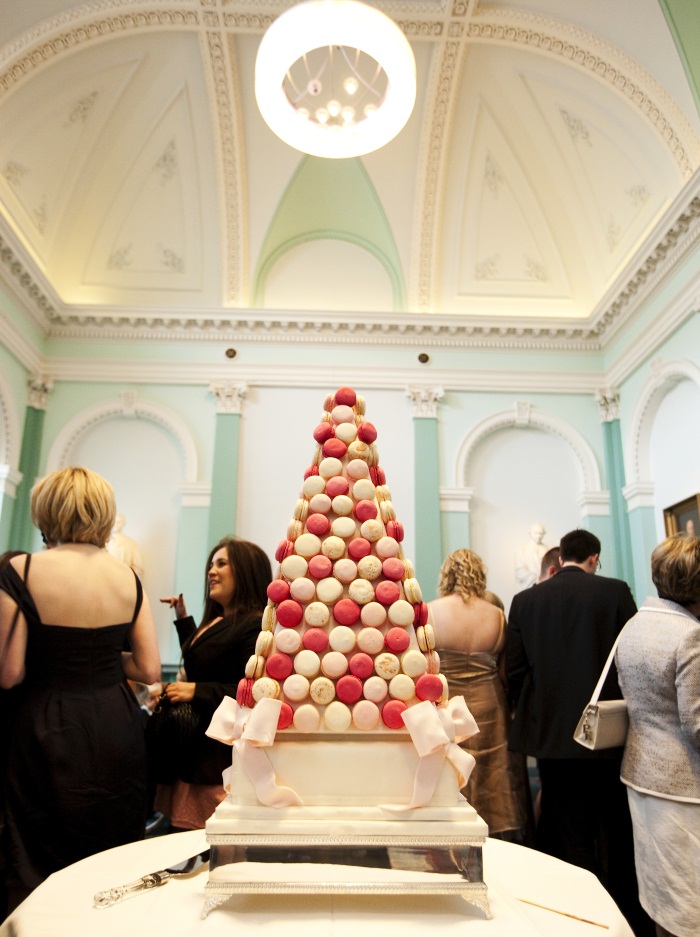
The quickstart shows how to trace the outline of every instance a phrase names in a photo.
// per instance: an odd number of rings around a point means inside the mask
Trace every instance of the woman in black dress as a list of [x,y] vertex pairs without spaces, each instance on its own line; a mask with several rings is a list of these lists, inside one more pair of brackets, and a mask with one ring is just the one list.
[[172,831],[204,828],[205,823],[225,796],[221,773],[231,765],[231,747],[204,735],[215,711],[225,696],[235,697],[238,682],[244,675],[246,663],[254,651],[271,577],[270,559],[255,543],[227,536],[212,549],[207,561],[204,611],[199,628],[188,614],[181,594],[160,600],[175,609],[177,629],[183,655],[183,679],[166,685],[165,692],[172,702],[191,701],[199,719],[200,729],[183,751],[177,779],[173,785],[160,785],[156,799],[156,808],[170,817]]
[[[152,683],[160,678],[160,663],[152,615],[138,578],[129,567],[108,555],[104,547],[112,528],[116,511],[113,489],[103,478],[84,468],[72,467],[52,473],[34,485],[31,496],[31,518],[52,548],[39,554],[14,557],[0,574],[0,686],[16,687],[7,753],[7,772],[4,786],[5,838],[15,899],[23,897],[51,873],[96,852],[143,837],[146,802],[145,744],[139,707],[126,679]],[[19,612],[13,632],[11,627],[17,608]]]

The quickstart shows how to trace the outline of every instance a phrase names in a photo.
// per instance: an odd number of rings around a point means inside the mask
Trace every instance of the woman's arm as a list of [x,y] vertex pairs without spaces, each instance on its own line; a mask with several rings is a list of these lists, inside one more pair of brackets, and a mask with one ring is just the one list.
[[128,679],[134,680],[147,684],[155,683],[161,679],[161,665],[155,628],[150,604],[148,598],[144,593],[142,605],[136,620],[130,629],[129,636],[131,651],[123,655],[124,672]]
[[21,683],[25,675],[25,660],[27,641],[27,625],[23,614],[19,613],[16,622],[13,626],[18,609],[16,602],[4,591],[0,589],[0,687],[8,689]]

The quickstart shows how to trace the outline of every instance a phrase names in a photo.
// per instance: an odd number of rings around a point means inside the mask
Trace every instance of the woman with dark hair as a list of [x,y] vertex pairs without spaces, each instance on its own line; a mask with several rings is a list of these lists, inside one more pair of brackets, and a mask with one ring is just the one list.
[[271,565],[268,557],[255,543],[227,536],[213,548],[207,560],[206,571],[204,612],[199,626],[188,616],[182,594],[160,600],[175,609],[177,630],[183,657],[183,678],[165,686],[165,692],[170,702],[191,702],[199,719],[200,728],[182,756],[178,777],[172,785],[160,785],[156,799],[156,809],[169,816],[172,831],[201,829],[225,795],[221,774],[231,763],[231,748],[207,736],[205,732],[215,711],[225,696],[235,697],[238,682],[243,677],[247,661],[254,652],[256,640],[261,627],[261,616],[267,601],[266,591],[271,579]]
[[700,538],[678,533],[659,544],[651,555],[651,574],[659,597],[649,597],[622,630],[616,653],[619,683],[628,706],[630,722],[620,776],[627,789],[633,827],[636,867],[640,902],[655,923],[658,937],[696,937],[700,920],[700,891],[697,872],[700,867],[700,620]]

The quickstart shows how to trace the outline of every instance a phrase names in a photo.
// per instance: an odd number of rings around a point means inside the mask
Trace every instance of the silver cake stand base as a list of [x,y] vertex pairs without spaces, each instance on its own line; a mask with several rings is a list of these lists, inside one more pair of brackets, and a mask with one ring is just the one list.
[[487,918],[491,917],[486,886],[483,880],[482,837],[446,836],[356,836],[212,834],[207,836],[211,851],[209,880],[205,887],[203,918],[234,895],[262,894],[401,895],[458,895],[481,910]]

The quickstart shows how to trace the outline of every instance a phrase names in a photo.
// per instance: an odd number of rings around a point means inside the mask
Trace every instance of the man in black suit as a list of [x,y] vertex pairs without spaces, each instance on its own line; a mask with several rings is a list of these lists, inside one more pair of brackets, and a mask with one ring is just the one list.
[[[606,886],[639,934],[645,933],[644,915],[638,903],[630,820],[625,789],[619,779],[622,749],[590,751],[573,742],[573,733],[619,632],[636,611],[636,603],[626,582],[594,575],[599,567],[600,540],[587,530],[576,529],[560,539],[560,569],[555,575],[517,594],[511,605],[506,646],[506,663],[510,702],[515,711],[508,747],[537,759],[541,783],[541,813],[536,832],[537,849],[594,872]],[[613,667],[600,698],[619,698],[621,694]]]

